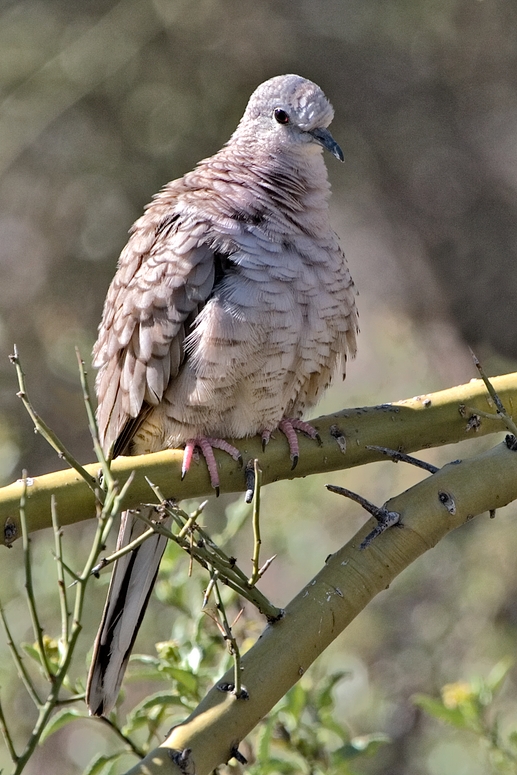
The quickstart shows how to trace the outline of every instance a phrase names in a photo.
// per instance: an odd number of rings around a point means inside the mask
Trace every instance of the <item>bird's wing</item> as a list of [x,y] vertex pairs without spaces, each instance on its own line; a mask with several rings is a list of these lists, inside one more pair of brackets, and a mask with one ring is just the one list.
[[99,369],[96,385],[98,400],[98,419],[100,436],[106,452],[115,444],[114,455],[122,453],[148,410],[159,403],[171,379],[177,375],[184,358],[184,341],[191,323],[213,290],[215,274],[214,259],[215,251],[209,244],[209,225],[170,207],[168,214],[164,212],[163,202],[159,208],[154,202],[135,224],[130,238],[120,257],[117,271],[108,292],[94,352],[94,366]]

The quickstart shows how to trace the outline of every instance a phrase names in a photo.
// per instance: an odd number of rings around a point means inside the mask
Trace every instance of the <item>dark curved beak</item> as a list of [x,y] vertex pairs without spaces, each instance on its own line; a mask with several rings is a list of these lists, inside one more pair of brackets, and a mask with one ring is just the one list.
[[322,128],[316,128],[309,131],[309,134],[324,148],[329,151],[340,161],[344,161],[344,155],[339,145],[334,139],[328,129]]

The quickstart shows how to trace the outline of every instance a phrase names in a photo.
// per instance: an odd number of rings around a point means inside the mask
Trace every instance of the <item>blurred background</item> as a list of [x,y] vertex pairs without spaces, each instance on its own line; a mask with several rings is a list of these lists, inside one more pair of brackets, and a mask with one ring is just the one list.
[[[34,476],[62,466],[38,435],[16,396],[17,384],[8,356],[17,343],[34,407],[82,463],[94,459],[78,383],[74,345],[88,363],[106,291],[129,228],[158,188],[219,149],[233,131],[255,86],[273,75],[294,71],[319,83],[335,107],[333,134],[345,152],[344,166],[326,155],[333,189],[332,217],[360,293],[361,332],[357,360],[350,365],[347,381],[331,390],[317,413],[400,399],[466,382],[475,375],[466,344],[473,346],[491,375],[516,369],[517,357],[517,5],[506,0],[298,0],[120,0],[83,0],[0,0],[0,479],[7,484],[25,469]],[[387,592],[369,606],[321,660],[318,670],[351,670],[337,692],[338,715],[357,735],[381,730],[393,739],[380,756],[356,765],[357,773],[400,775],[475,775],[488,772],[486,760],[468,737],[424,716],[410,701],[415,691],[436,694],[444,683],[487,673],[495,662],[515,651],[517,624],[514,507],[507,508],[492,522],[485,515],[443,542],[404,573]],[[327,554],[350,537],[365,517],[323,490],[324,480],[344,484],[380,504],[420,479],[415,471],[385,463],[327,477],[274,485],[264,491],[264,551],[280,555],[262,586],[278,605],[285,604],[322,564]],[[53,745],[42,749],[26,772],[80,773],[94,750],[108,750],[112,739],[83,729],[56,734]],[[18,546],[2,553],[1,599],[18,637],[30,637],[19,599],[23,585]],[[17,720],[21,742],[34,721],[33,712],[0,646],[2,701]],[[57,627],[50,534],[34,536],[45,625]],[[142,633],[142,648],[171,635],[169,615],[157,600]],[[498,708],[503,728],[517,725],[516,671],[508,679]],[[492,446],[494,438],[427,453],[426,458],[437,464]],[[106,589],[92,588],[82,655],[90,648]],[[67,527],[66,538],[78,562],[92,535],[92,525]],[[229,498],[208,505],[206,523],[223,526]],[[235,550],[250,551],[247,533]],[[0,751],[0,767],[9,765]]]

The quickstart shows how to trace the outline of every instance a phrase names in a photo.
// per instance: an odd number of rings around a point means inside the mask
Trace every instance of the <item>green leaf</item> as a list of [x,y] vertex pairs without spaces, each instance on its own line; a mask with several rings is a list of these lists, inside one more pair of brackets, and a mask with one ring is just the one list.
[[333,707],[334,705],[333,689],[339,682],[345,678],[350,678],[352,674],[351,671],[339,671],[332,674],[325,682],[323,686],[316,694],[316,704],[319,709]]
[[514,749],[517,749],[517,731],[512,731],[508,736],[508,742],[510,746]]
[[270,753],[272,735],[275,723],[274,715],[270,715],[260,726],[258,731],[256,743],[257,759],[260,762],[265,762],[269,759]]
[[83,774],[84,775],[101,775],[108,764],[112,763],[119,758],[127,754],[124,752],[119,752],[111,755],[97,755],[87,767]]
[[174,667],[166,667],[163,672],[168,676],[174,679],[179,685],[184,687],[189,693],[196,693],[198,688],[198,680],[196,676],[192,675],[192,673],[183,669]]
[[179,696],[164,692],[158,692],[148,697],[133,709],[128,716],[124,730],[134,729],[147,722],[155,708],[162,712],[165,708],[176,707],[186,708],[185,704]]
[[412,701],[430,715],[447,723],[458,728],[464,729],[469,726],[463,712],[460,708],[447,708],[438,700],[426,695],[420,694],[412,696]]
[[368,735],[357,736],[343,746],[332,753],[333,762],[336,764],[340,761],[347,761],[362,756],[372,756],[376,753],[380,746],[392,742],[388,736],[381,733],[373,733]]
[[283,706],[282,711],[291,715],[297,724],[300,720],[301,716],[309,701],[308,693],[300,682],[289,691],[286,697],[286,704]]
[[40,666],[41,664],[41,659],[39,650],[31,644],[27,643],[21,643],[21,647],[26,654]]
[[499,690],[510,669],[514,666],[514,659],[508,656],[501,660],[493,667],[488,676],[487,681],[487,685],[494,693]]
[[72,708],[68,708],[60,711],[54,715],[46,726],[40,738],[40,743],[42,743],[49,737],[67,724],[80,718],[88,718],[87,714]]

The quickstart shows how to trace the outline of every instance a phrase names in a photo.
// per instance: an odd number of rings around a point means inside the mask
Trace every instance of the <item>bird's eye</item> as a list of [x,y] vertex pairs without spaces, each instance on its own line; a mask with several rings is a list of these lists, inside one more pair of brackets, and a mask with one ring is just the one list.
[[274,117],[277,122],[281,124],[285,125],[289,123],[289,116],[287,112],[280,108],[276,108],[274,111]]

